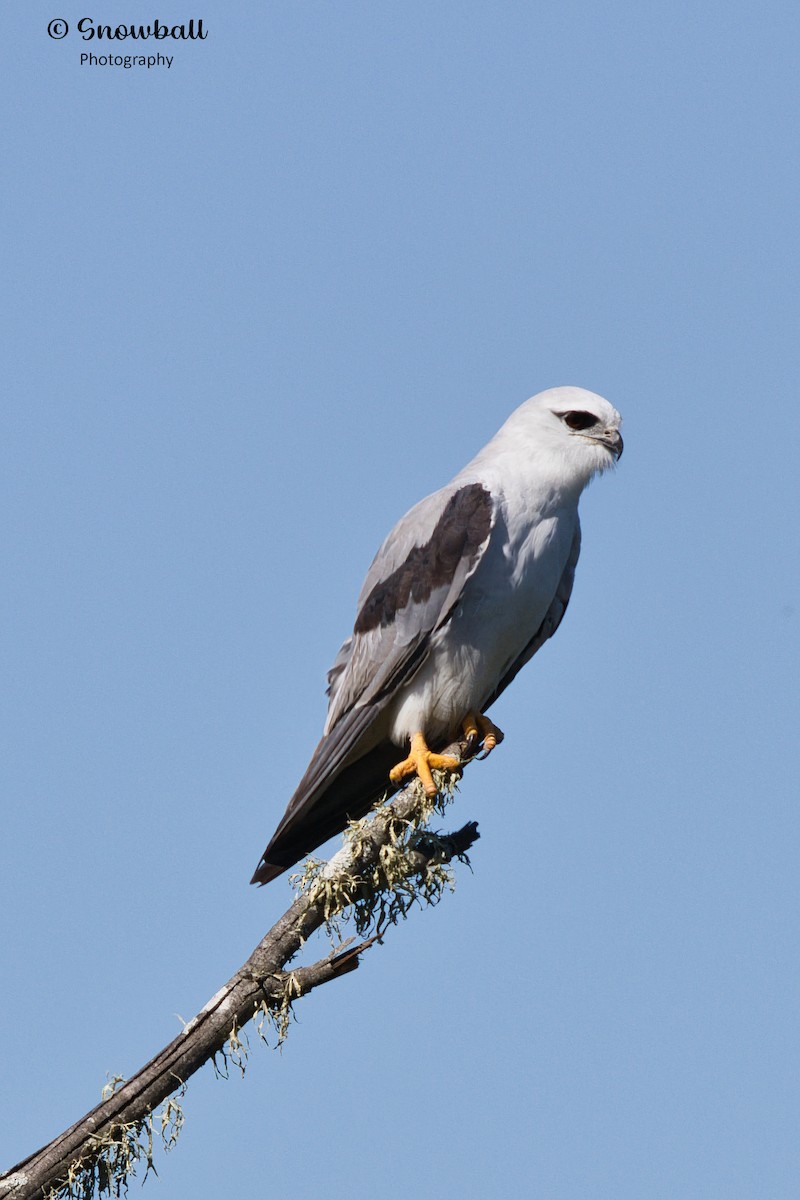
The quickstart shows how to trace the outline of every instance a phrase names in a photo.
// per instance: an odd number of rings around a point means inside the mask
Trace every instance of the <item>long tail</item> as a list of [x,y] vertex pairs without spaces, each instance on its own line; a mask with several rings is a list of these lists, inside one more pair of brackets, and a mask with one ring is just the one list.
[[394,791],[387,774],[398,758],[398,750],[387,738],[352,761],[352,753],[373,719],[373,714],[366,708],[350,714],[328,735],[321,740],[297,789],[251,880],[255,884],[265,884],[282,873],[329,838],[342,831],[349,820],[359,820],[385,792]]

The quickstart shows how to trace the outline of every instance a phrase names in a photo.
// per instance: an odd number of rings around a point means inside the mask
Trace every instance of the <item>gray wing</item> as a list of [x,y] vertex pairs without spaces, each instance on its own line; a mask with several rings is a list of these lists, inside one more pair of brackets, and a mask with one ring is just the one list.
[[330,701],[325,733],[330,734],[345,715],[356,707],[383,700],[423,664],[432,633],[447,622],[485,551],[496,522],[497,503],[485,485],[477,482],[448,486],[417,504],[392,530],[373,561],[361,591],[353,634],[343,645],[328,676]]

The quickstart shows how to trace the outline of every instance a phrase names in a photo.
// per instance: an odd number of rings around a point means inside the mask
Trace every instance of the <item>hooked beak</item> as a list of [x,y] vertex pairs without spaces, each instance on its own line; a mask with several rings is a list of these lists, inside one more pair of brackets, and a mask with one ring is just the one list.
[[621,458],[623,452],[624,444],[621,434],[616,430],[606,430],[597,440],[611,451],[614,455],[617,461]]

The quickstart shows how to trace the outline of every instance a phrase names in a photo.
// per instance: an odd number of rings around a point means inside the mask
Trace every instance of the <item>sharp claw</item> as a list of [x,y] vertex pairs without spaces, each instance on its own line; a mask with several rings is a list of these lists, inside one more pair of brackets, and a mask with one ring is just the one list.
[[469,712],[462,723],[462,727],[465,739],[466,749],[467,755],[471,757],[476,753],[480,743],[479,720],[474,712]]
[[483,745],[483,752],[480,756],[481,760],[487,758],[492,751],[496,748],[497,742],[496,738],[491,733],[484,738]]
[[414,761],[409,758],[401,762],[391,769],[389,773],[389,778],[392,783],[397,784],[401,783],[406,778],[416,772],[416,765]]
[[483,752],[477,757],[481,760],[485,759],[498,744],[502,741],[504,736],[501,730],[482,714],[469,713],[465,719],[463,725],[468,753],[473,755],[482,739]]
[[416,774],[422,783],[427,797],[432,798],[438,794],[438,789],[433,779],[432,769],[449,770],[457,768],[461,763],[455,757],[433,753],[428,749],[423,735],[419,733],[412,738],[410,756],[389,771],[390,782],[398,785],[402,780]]

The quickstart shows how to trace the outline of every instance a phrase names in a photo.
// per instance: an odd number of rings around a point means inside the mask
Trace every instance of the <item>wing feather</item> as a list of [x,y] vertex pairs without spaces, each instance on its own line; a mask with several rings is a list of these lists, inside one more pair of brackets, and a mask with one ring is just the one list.
[[416,505],[389,534],[371,566],[360,595],[354,633],[343,647],[332,671],[337,672],[331,686],[329,710],[325,730],[328,734],[354,705],[379,702],[421,665],[432,633],[449,619],[469,577],[474,573],[485,552],[497,519],[497,504],[488,489],[478,482],[459,486],[451,485]]

